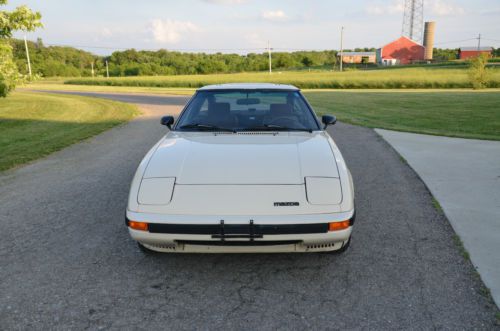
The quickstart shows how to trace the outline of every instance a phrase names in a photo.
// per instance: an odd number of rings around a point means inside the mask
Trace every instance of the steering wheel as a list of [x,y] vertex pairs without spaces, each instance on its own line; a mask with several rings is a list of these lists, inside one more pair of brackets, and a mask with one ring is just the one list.
[[267,123],[269,125],[279,125],[283,126],[292,127],[296,124],[296,120],[293,119],[288,117],[277,117],[275,118],[274,118]]

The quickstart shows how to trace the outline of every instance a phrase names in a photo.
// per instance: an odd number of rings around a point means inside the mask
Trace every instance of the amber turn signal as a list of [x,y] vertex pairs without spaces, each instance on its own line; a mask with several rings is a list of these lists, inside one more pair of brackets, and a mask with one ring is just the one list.
[[346,221],[334,222],[329,223],[329,231],[335,231],[344,230],[350,227],[350,220],[344,220]]
[[129,221],[128,223],[129,227],[135,230],[146,231],[148,231],[148,223],[142,222],[133,221]]

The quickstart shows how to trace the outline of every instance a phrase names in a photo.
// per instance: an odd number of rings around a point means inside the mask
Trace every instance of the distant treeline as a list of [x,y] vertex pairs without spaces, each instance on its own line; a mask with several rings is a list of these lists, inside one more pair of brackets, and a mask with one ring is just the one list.
[[[149,51],[126,50],[113,52],[110,56],[98,56],[91,53],[71,47],[55,46],[45,46],[40,38],[35,42],[28,42],[33,73],[46,77],[88,77],[92,75],[91,66],[93,62],[95,76],[106,76],[105,61],[109,62],[109,74],[114,77],[127,76],[143,76],[166,75],[226,73],[264,71],[268,69],[268,53],[251,53],[246,55],[217,53],[213,54],[199,53],[185,53],[165,50]],[[337,51],[333,50],[320,51],[274,52],[272,56],[273,70],[298,70],[310,68],[334,68],[337,64]],[[27,66],[24,41],[20,40],[12,40],[15,61],[21,73],[27,73]],[[456,59],[458,49],[435,49],[435,61],[444,61]],[[349,51],[375,51],[375,48],[357,48]],[[495,51],[500,57],[500,48]]]

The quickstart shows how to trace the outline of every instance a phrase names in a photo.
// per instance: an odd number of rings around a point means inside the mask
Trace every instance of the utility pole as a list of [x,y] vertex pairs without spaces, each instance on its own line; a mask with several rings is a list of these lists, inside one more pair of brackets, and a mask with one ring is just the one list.
[[479,34],[478,39],[478,49],[476,50],[480,51],[481,43],[481,34]]
[[343,70],[343,34],[344,28],[342,25],[341,29],[341,33],[340,48],[340,72],[344,71]]
[[91,70],[92,78],[94,78],[94,64],[95,63],[91,62]]
[[27,39],[26,35],[24,35],[24,39],[25,45],[26,54],[28,66],[29,77],[31,80],[32,76],[32,73],[30,61],[29,52],[27,41]]
[[108,60],[105,61],[106,65],[106,75],[108,79],[109,77],[109,71]]
[[269,70],[269,74],[273,73],[272,72],[272,58],[271,54],[270,41],[268,41],[268,54]]

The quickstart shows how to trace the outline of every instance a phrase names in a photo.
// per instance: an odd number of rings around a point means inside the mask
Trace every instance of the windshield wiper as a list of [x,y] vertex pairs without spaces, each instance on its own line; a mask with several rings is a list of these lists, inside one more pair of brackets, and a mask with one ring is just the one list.
[[313,131],[312,129],[300,128],[294,128],[278,125],[268,124],[264,124],[266,125],[252,127],[243,129],[243,131],[302,131],[312,133]]
[[200,129],[210,131],[216,131],[233,132],[237,132],[233,129],[219,127],[214,125],[206,124],[192,123],[194,124],[189,124],[183,125],[178,128],[183,129]]

